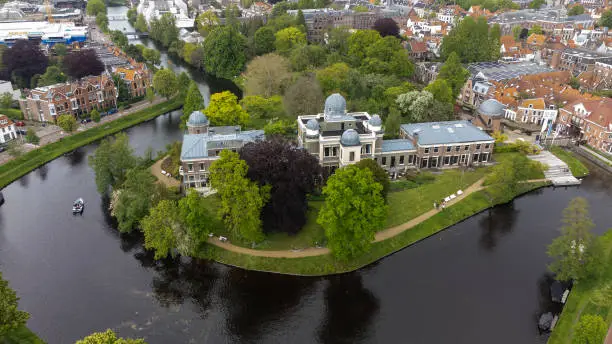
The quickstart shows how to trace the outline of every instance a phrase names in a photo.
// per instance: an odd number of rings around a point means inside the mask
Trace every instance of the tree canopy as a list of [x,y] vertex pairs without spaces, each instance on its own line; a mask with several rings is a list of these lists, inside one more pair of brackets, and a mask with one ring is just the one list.
[[57,117],[57,125],[62,128],[65,132],[71,133],[77,129],[78,125],[78,124],[74,116],[70,114],[64,114]]
[[431,92],[425,91],[411,91],[407,93],[399,95],[396,102],[399,109],[406,120],[412,123],[436,121],[443,121],[452,119],[454,115],[453,111],[452,104],[448,103],[443,103],[435,99]]
[[258,96],[245,96],[240,102],[240,104],[244,110],[248,113],[250,119],[271,119],[285,116],[285,114],[282,97],[278,96],[273,96],[269,98],[266,98]]
[[451,52],[445,62],[443,66],[441,67],[437,78],[440,79],[444,79],[451,88],[452,94],[453,99],[456,99],[469,76],[469,71],[462,66],[459,56],[456,52]]
[[130,145],[128,136],[124,133],[120,133],[111,138],[103,139],[93,155],[89,156],[89,164],[95,172],[95,178],[97,189],[99,193],[105,193],[109,187],[117,188],[121,186],[125,180],[127,171],[133,168],[137,165],[137,160]]
[[605,27],[612,28],[612,10],[605,10],[602,14],[599,21],[599,26]]
[[125,339],[117,337],[116,333],[109,329],[104,332],[100,332],[94,333],[78,341],[74,344],[147,344],[143,339]]
[[245,74],[245,90],[247,95],[260,95],[264,97],[269,97],[282,94],[283,90],[291,76],[289,69],[289,63],[285,57],[272,53],[261,56],[255,57],[247,66]]
[[192,112],[196,111],[203,110],[205,106],[203,98],[196,83],[191,81],[187,92],[183,107],[183,114],[181,117],[181,122],[183,126],[187,121]]
[[311,115],[320,112],[324,105],[324,97],[319,83],[313,76],[302,76],[292,85],[286,90],[283,100],[286,111],[290,116]]
[[374,238],[375,232],[383,227],[386,216],[387,207],[381,194],[383,187],[374,178],[370,170],[352,165],[337,170],[328,180],[327,185],[322,189],[325,196],[325,202],[319,214],[317,221],[325,230],[325,234],[328,241],[327,245],[331,250],[333,255],[339,259],[345,260],[356,257],[368,251]]
[[59,83],[66,82],[67,78],[61,70],[56,66],[49,66],[44,74],[42,74],[38,80],[37,85],[38,87],[45,86],[53,85]]
[[6,74],[2,77],[6,80],[10,79],[21,88],[29,87],[31,78],[35,75],[45,73],[47,67],[49,62],[48,57],[40,50],[39,46],[36,42],[27,40],[17,40],[13,46],[2,53],[2,60]]
[[474,62],[495,60],[500,48],[499,37],[494,36],[499,34],[499,31],[490,31],[487,21],[485,17],[480,17],[475,20],[468,16],[462,20],[443,39],[441,47],[441,55],[443,59],[447,59],[454,51],[462,62]]
[[273,29],[267,26],[265,26],[258,29],[257,30],[254,35],[254,49],[256,55],[262,55],[274,51],[275,47],[275,33]]
[[230,79],[240,74],[244,68],[246,61],[246,56],[245,52],[247,47],[245,37],[232,27],[226,26],[218,26],[212,30],[205,40],[203,45],[205,58],[204,63],[206,71],[218,77]]
[[567,13],[568,16],[573,16],[583,14],[585,13],[585,9],[582,5],[578,4],[571,6]]
[[298,232],[306,222],[307,200],[306,195],[314,191],[317,179],[321,174],[321,168],[316,158],[305,150],[300,149],[286,140],[277,136],[264,141],[246,144],[239,152],[240,156],[248,165],[247,177],[251,180],[257,182],[260,187],[267,185],[271,186],[270,197],[263,209],[261,217],[263,221],[263,227],[266,232],[279,231],[294,234]]
[[574,331],[572,344],[598,344],[604,342],[608,329],[608,325],[604,319],[599,315],[585,314],[581,315],[578,323]]
[[208,34],[215,28],[220,25],[220,21],[217,15],[211,10],[207,10],[199,14],[196,19],[196,24],[198,31],[203,37],[207,37]]
[[117,202],[113,206],[112,214],[117,218],[119,232],[130,232],[139,226],[140,222],[145,216],[149,214],[149,210],[154,206],[153,200],[156,190],[155,186],[156,178],[153,176],[148,168],[133,168],[128,170],[125,176],[125,180],[118,192]]
[[63,65],[64,69],[69,76],[76,79],[91,75],[96,76],[101,74],[105,70],[104,66],[93,49],[83,49],[74,51],[63,58]]
[[177,78],[175,74],[172,70],[168,69],[161,69],[156,72],[153,78],[153,85],[157,93],[167,98],[177,93],[178,87],[178,82]]
[[381,195],[384,199],[386,199],[390,186],[390,182],[388,173],[375,161],[372,159],[363,159],[358,162],[354,165],[363,169],[367,169],[371,171],[373,176],[374,180],[382,186]]
[[100,13],[106,13],[107,9],[105,4],[103,0],[91,0],[87,2],[86,11],[88,16],[94,16],[94,17]]
[[149,35],[154,39],[158,41],[165,47],[170,47],[171,44],[179,40],[179,31],[176,25],[176,20],[174,16],[170,13],[165,13],[158,19],[155,18],[150,21]]
[[453,104],[454,100],[452,90],[448,84],[445,79],[438,78],[423,89],[425,91],[430,92],[433,96],[434,100],[436,100],[440,102],[445,103]]
[[209,105],[204,112],[207,116],[212,126],[222,126],[237,125],[246,126],[249,120],[249,116],[245,110],[238,104],[236,95],[229,91],[225,91],[218,93],[211,94]]
[[399,32],[400,30],[398,24],[391,18],[379,18],[374,22],[373,29],[379,32],[382,37],[390,36],[399,37]]
[[275,47],[277,51],[281,54],[288,55],[291,51],[293,49],[301,45],[305,45],[307,42],[305,33],[299,29],[295,27],[289,27],[278,31],[275,35]]
[[144,236],[144,245],[146,249],[154,250],[154,259],[161,259],[173,254],[174,250],[178,246],[176,233],[182,231],[178,216],[178,209],[176,201],[170,200],[161,200],[157,205],[150,209],[150,213],[143,218],[140,225]]
[[15,291],[10,288],[7,281],[2,278],[2,274],[0,271],[0,338],[3,338],[5,334],[22,326],[25,325],[29,317],[28,313],[17,309],[19,299],[16,294]]

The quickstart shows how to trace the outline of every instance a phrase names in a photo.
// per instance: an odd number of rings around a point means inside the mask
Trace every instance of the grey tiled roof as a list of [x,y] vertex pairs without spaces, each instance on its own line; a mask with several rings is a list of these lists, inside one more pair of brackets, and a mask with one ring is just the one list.
[[520,63],[515,63],[483,62],[468,64],[467,68],[474,78],[480,72],[489,80],[501,81],[515,78],[524,75],[535,74],[554,71],[551,68],[533,63],[526,62]]
[[[264,130],[252,130],[250,131],[245,131],[229,134],[188,134],[184,135],[181,153],[181,160],[192,159],[196,159],[208,157],[208,149],[221,149],[240,148],[246,143],[264,139]],[[213,127],[210,129],[231,128],[236,128],[234,127]]]
[[446,122],[435,122],[419,123],[405,124],[401,125],[401,130],[411,137],[418,131],[418,145],[446,144],[450,144],[467,142],[486,141],[493,141],[493,138],[467,121],[448,121]]
[[407,139],[394,139],[390,140],[384,140],[382,143],[382,152],[406,151],[407,150],[415,150],[415,148],[411,140]]

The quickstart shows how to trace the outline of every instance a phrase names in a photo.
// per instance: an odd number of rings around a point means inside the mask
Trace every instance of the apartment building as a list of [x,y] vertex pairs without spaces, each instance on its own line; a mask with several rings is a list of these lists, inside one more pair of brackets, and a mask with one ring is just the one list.
[[571,103],[559,110],[558,125],[557,129],[560,133],[575,136],[581,140],[585,140],[589,145],[605,152],[612,153],[612,99],[606,98],[602,99],[581,99]]

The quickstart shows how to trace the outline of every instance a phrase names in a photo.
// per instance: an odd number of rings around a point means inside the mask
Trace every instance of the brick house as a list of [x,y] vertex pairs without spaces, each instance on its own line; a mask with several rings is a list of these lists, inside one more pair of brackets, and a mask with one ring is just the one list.
[[556,121],[558,111],[552,101],[547,104],[544,98],[533,98],[531,99],[526,99],[521,101],[516,108],[507,108],[505,114],[505,118],[520,123],[528,123],[540,126],[540,132],[547,130],[550,125]]
[[0,115],[0,128],[1,132],[0,137],[0,143],[5,143],[13,139],[17,138],[17,135],[15,125],[6,115]]
[[126,83],[127,87],[132,98],[137,97],[145,97],[147,88],[152,85],[152,74],[150,70],[143,64],[138,64],[128,67],[119,67],[115,68],[113,73],[119,75],[122,80]]
[[84,113],[88,113],[95,109],[102,111],[105,109],[117,107],[117,90],[111,77],[107,74],[103,74],[99,76],[88,76],[75,81],[37,88],[29,91],[24,99],[19,100],[20,108],[26,119],[35,121],[48,122],[54,122],[58,116],[65,114],[70,114],[74,116],[78,116]]
[[612,99],[605,98],[603,99],[581,99],[571,103],[559,110],[558,125],[557,129],[560,133],[573,135],[577,137],[581,140],[585,140],[590,146],[612,154]]

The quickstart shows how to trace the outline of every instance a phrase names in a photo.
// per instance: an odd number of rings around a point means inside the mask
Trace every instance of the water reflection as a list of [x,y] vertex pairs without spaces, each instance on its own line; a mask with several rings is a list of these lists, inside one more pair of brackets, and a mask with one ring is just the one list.
[[487,211],[487,215],[483,216],[479,221],[479,225],[481,229],[481,234],[479,242],[481,248],[487,251],[491,251],[495,248],[500,237],[505,235],[512,231],[519,212],[515,208],[513,200],[510,203],[492,208]]
[[22,176],[18,181],[20,185],[21,186],[25,188],[27,188],[27,187],[29,183],[30,174],[25,174],[27,175]]
[[371,322],[377,315],[379,308],[379,301],[374,294],[363,286],[361,274],[357,273],[351,273],[338,276],[333,276],[329,278],[328,284],[325,294],[326,313],[322,326],[320,327],[318,335],[320,342],[325,343],[353,343],[364,340],[370,329]]
[[42,181],[44,181],[47,179],[48,171],[48,165],[46,164],[42,166],[41,166],[36,170],[36,174],[39,176]]
[[77,166],[81,164],[87,155],[86,151],[82,147],[74,150],[64,155],[65,159],[69,162],[70,166]]

